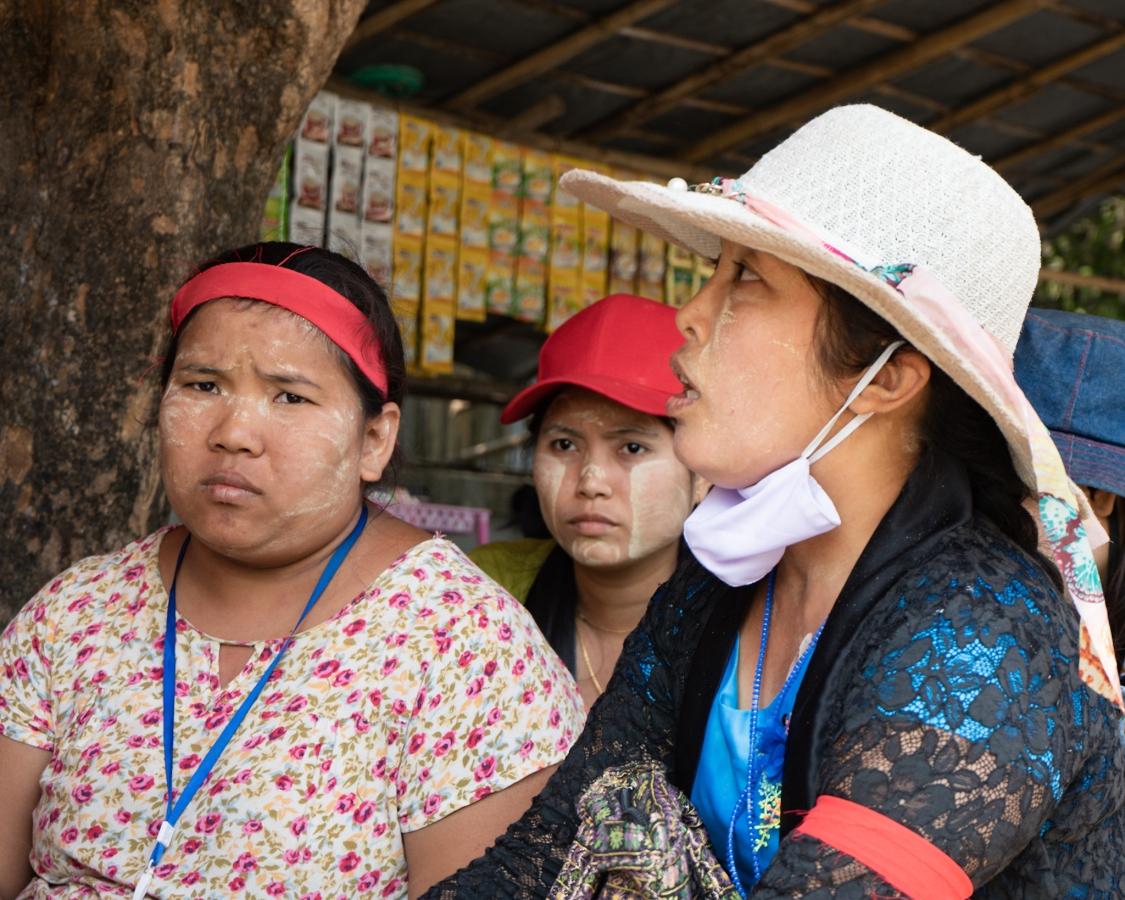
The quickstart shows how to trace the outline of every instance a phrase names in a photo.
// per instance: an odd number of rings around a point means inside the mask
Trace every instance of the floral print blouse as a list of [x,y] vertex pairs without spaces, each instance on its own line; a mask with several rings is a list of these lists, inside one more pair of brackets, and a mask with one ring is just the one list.
[[[451,542],[435,537],[411,548],[336,616],[301,633],[182,818],[148,892],[156,897],[279,896],[314,899],[407,896],[407,869],[400,838],[562,759],[582,728],[585,711],[577,689],[522,607],[484,575]],[[22,897],[128,896],[146,862],[165,809],[162,728],[162,655],[167,596],[157,565],[162,530],[109,555],[84,559],[50,583],[12,620],[0,640],[0,734],[51,752],[34,815],[31,861],[36,876]],[[257,643],[245,669],[224,687],[218,681],[218,641],[177,619],[175,787],[179,792],[282,641]]]

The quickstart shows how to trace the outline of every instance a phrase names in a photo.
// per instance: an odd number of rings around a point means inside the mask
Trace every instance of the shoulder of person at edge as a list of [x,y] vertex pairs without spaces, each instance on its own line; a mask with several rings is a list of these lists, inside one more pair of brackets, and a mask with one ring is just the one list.
[[500,541],[479,545],[469,552],[468,556],[482,571],[506,590],[521,603],[525,603],[536,576],[557,543],[551,538],[523,538],[507,541]]

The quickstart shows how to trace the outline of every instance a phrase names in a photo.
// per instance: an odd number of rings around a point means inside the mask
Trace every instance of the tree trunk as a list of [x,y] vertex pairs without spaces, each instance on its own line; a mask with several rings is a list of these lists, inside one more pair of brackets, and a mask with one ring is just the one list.
[[0,0],[0,391],[0,622],[6,621],[46,580],[82,556],[111,550],[159,525],[167,516],[156,463],[155,404],[158,393],[155,365],[167,333],[168,306],[174,290],[196,262],[222,249],[255,239],[268,190],[288,141],[313,94],[323,84],[365,4],[363,0],[43,0]]

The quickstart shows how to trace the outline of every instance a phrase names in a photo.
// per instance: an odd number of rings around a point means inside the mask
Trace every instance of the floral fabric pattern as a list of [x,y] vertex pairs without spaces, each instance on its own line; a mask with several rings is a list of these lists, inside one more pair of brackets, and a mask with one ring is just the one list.
[[[183,817],[149,891],[152,896],[406,897],[407,871],[400,838],[560,760],[581,729],[585,711],[572,681],[520,605],[473,566],[455,545],[437,537],[414,546],[334,617],[298,634],[275,674]],[[165,808],[161,707],[162,647],[167,596],[156,565],[161,531],[112,554],[80,562],[42,589],[10,624],[0,641],[0,734],[51,752],[37,808],[31,862],[37,875],[23,897],[127,896],[145,864]],[[223,687],[218,681],[218,642],[180,618],[177,623],[175,790],[181,791],[213,741],[282,642],[260,641],[243,671]]]

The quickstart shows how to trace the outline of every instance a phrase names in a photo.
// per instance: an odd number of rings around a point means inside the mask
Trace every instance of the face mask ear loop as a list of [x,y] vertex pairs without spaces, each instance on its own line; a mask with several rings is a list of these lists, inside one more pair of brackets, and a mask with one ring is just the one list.
[[897,349],[904,346],[906,342],[899,340],[888,345],[860,378],[842,405],[800,455],[807,458],[810,465],[822,458],[849,436],[873,414],[867,413],[858,415],[818,450],[818,446],[853,401],[868,387]]

